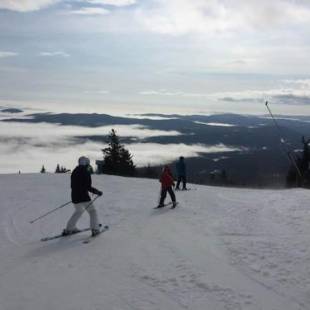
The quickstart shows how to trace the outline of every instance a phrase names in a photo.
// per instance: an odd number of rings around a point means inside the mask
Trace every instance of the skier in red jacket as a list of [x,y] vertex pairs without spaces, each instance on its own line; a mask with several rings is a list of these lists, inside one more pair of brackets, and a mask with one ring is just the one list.
[[172,187],[175,185],[171,170],[170,169],[168,166],[165,166],[159,180],[161,184],[161,195],[159,204],[157,208],[161,208],[164,207],[164,201],[168,192],[171,198],[172,202],[172,208],[175,208],[177,203],[176,204],[176,199],[175,194]]

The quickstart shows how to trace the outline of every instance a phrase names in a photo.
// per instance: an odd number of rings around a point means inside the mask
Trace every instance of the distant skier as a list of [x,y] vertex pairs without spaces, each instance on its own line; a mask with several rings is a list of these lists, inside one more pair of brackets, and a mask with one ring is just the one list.
[[170,168],[167,166],[165,166],[159,180],[161,184],[161,195],[159,204],[156,208],[160,208],[164,207],[164,201],[168,192],[171,198],[172,202],[172,208],[175,208],[177,203],[176,204],[176,199],[175,194],[172,187],[174,186],[174,181]]
[[177,181],[176,190],[180,190],[180,184],[182,180],[183,187],[182,185],[182,190],[187,190],[186,185],[186,166],[183,155],[181,156],[176,164],[177,177]]
[[73,171],[71,177],[71,196],[75,209],[75,211],[69,220],[66,227],[63,231],[63,236],[73,234],[79,231],[76,226],[77,222],[80,218],[85,210],[87,211],[90,217],[90,226],[93,236],[97,235],[100,231],[99,226],[97,212],[93,204],[89,195],[89,192],[101,196],[102,192],[92,186],[92,182],[90,173],[87,167],[90,165],[90,161],[87,157],[81,156],[78,161],[78,165]]

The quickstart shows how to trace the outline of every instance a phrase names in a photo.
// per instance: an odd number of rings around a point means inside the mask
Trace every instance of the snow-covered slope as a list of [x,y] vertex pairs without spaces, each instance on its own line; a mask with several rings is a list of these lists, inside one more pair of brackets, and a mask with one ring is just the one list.
[[[89,244],[81,243],[88,233],[41,243],[39,238],[62,231],[73,209],[70,205],[31,225],[30,220],[69,200],[69,175],[38,174],[34,175],[0,175],[0,252],[0,310],[167,310],[187,309],[196,310],[231,310],[235,309],[258,310],[287,310],[310,309],[310,237],[309,190],[251,190],[208,187],[192,185],[194,190],[176,193],[180,206],[174,210],[167,209],[153,210],[158,200],[159,184],[156,180],[132,179],[110,176],[93,176],[93,184],[105,193],[96,203],[102,223],[110,225],[110,230]],[[86,213],[80,223],[80,227],[88,226],[88,217]]]

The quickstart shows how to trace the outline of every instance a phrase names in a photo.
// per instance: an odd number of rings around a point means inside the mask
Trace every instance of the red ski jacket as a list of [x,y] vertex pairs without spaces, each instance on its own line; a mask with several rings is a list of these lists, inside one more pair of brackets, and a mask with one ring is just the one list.
[[160,180],[163,189],[166,189],[174,185],[174,180],[171,172],[169,168],[167,167],[165,167],[163,173],[161,175]]

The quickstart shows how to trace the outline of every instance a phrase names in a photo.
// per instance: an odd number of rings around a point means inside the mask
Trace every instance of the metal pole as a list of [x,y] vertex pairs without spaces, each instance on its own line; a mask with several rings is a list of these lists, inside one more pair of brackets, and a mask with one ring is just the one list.
[[281,143],[285,151],[285,153],[288,157],[289,161],[292,163],[296,170],[298,174],[301,178],[303,178],[300,170],[295,160],[292,156],[289,149],[287,147],[283,142],[282,133],[277,121],[276,120],[271,110],[268,105],[268,101],[267,100],[265,104],[274,123],[276,128],[277,128],[279,135]]

